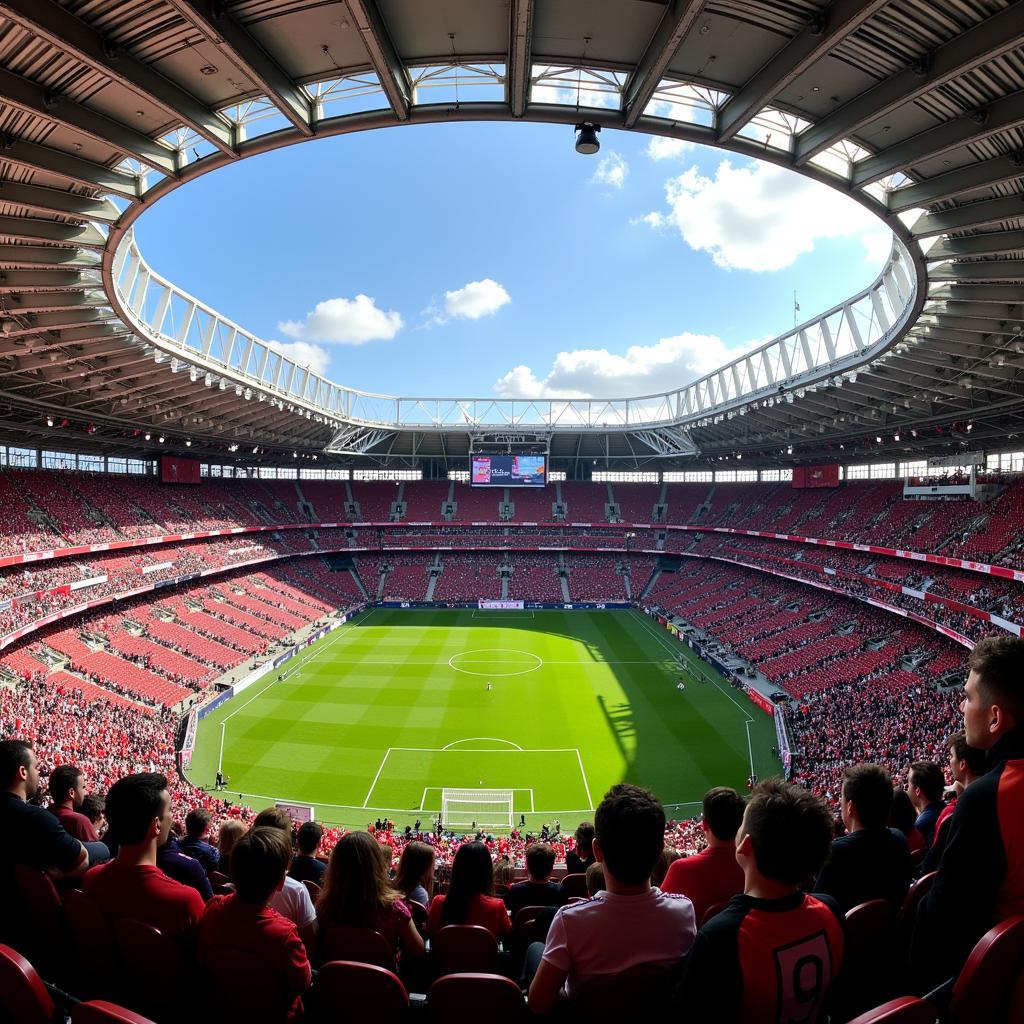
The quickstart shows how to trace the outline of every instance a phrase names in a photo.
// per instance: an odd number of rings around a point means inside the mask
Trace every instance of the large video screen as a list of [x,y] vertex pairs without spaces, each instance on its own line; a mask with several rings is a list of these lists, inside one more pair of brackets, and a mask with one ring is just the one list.
[[471,482],[474,487],[544,487],[546,482],[546,457],[541,455],[473,455],[472,459],[471,474]]

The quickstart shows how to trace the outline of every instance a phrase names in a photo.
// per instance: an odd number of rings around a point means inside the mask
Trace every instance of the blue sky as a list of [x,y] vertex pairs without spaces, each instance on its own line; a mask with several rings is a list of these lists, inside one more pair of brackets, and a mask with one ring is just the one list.
[[224,168],[178,190],[141,217],[135,230],[144,254],[157,271],[265,339],[272,340],[339,383],[379,392],[424,395],[640,394],[681,386],[755,342],[767,340],[792,326],[794,288],[805,319],[845,298],[873,280],[888,249],[888,232],[849,199],[788,172],[702,147],[681,146],[629,133],[601,132],[601,154],[586,158],[574,153],[571,128],[529,124],[453,124],[371,132],[299,145]]

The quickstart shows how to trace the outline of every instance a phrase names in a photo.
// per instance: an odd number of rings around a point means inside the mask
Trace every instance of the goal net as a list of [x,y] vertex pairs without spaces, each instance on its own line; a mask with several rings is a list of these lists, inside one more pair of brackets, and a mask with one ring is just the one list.
[[513,828],[513,791],[492,789],[453,789],[443,788],[442,793],[442,822],[445,828],[469,828],[475,826],[481,828]]

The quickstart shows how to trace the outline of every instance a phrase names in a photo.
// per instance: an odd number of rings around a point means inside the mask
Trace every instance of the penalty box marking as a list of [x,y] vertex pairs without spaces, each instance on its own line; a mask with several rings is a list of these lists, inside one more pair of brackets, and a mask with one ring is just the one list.
[[[574,754],[579,767],[589,810],[593,810],[593,803],[588,781],[579,748],[475,748],[452,748],[450,744],[441,748],[397,747],[389,747],[384,754],[362,806],[366,808],[370,806],[370,800],[385,766],[392,752],[443,753],[447,754],[462,753],[513,754],[530,753],[559,753]],[[427,787],[427,789],[439,789],[445,787]],[[481,736],[473,739],[483,739]]]
[[[534,789],[526,787],[514,787],[510,789],[506,789],[507,792],[515,793],[528,792],[530,795],[530,813],[536,813],[535,808]],[[445,787],[434,786],[424,787],[419,808],[420,813],[426,813],[425,805],[427,793],[435,791],[442,793]]]

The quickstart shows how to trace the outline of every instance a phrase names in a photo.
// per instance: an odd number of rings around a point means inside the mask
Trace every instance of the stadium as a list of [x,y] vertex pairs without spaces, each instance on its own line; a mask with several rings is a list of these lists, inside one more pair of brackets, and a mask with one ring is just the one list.
[[[358,1009],[384,1020],[452,1020],[480,1007],[497,1023],[557,1012],[600,1020],[634,1008],[734,1021],[1024,1022],[1024,676],[1024,0],[0,0],[0,760],[5,787],[0,868],[0,1022],[168,1021],[190,1011],[231,1021],[328,1021]],[[706,314],[757,340],[657,364],[639,393],[559,387],[519,365],[491,389],[425,396],[403,385],[428,370],[385,356],[376,382],[357,379],[364,337],[329,364],[308,321],[283,321],[284,344],[243,316],[299,287],[304,255],[248,233],[303,185],[293,175],[338,151],[357,165],[373,139],[414,140],[375,159],[446,166],[445,132],[483,150],[493,129],[509,152],[505,192],[482,193],[514,262],[530,263],[508,224],[545,219],[561,172],[602,184],[606,209],[628,170],[613,148],[642,137],[653,159],[701,150],[826,196],[883,241],[869,284],[821,268],[823,307],[780,326],[720,247],[701,250],[730,271]],[[402,250],[444,241],[403,236],[402,185],[380,171],[388,209],[349,191],[345,216],[381,231],[367,270],[398,281]],[[633,294],[635,250],[617,234],[620,294],[563,283],[566,314],[644,321],[652,296]],[[455,298],[477,285],[510,296],[490,278],[427,307],[418,338],[471,320],[480,363],[515,346],[491,312],[453,313]],[[841,855],[862,880],[884,872],[856,837],[873,829],[899,844],[907,875],[845,906],[835,879]],[[673,878],[725,848],[738,882],[706,902]],[[737,231],[778,247],[810,222],[772,224],[772,196],[748,205]],[[368,835],[379,865],[379,919],[344,866]],[[244,224],[198,205],[219,181],[233,181]],[[780,920],[774,946],[749,954],[736,937],[757,917]],[[568,161],[515,188],[524,165],[553,140]],[[436,344],[429,359],[444,382],[475,361]],[[236,290],[231,246],[254,250],[248,293]],[[396,331],[402,320],[361,293],[350,302]],[[559,220],[571,263],[594,237]],[[406,863],[426,847],[431,867],[402,889]],[[161,274],[160,253],[192,272],[188,288]],[[630,228],[667,230],[668,213],[633,214]],[[479,855],[487,882],[466,896],[468,863]],[[869,815],[869,783],[883,779],[885,811]],[[590,913],[597,952],[570,931]],[[582,873],[595,857],[606,877],[595,891]],[[706,187],[694,168],[675,193]],[[727,801],[740,817],[718,834]],[[84,794],[107,799],[90,820]]]

